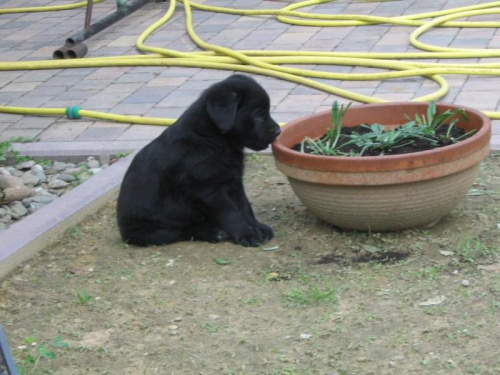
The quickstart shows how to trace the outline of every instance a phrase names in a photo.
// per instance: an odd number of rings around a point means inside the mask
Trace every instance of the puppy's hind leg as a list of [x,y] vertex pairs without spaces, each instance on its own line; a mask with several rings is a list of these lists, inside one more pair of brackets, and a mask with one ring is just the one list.
[[123,235],[124,242],[134,245],[142,247],[157,245],[166,245],[187,239],[179,233],[175,231],[170,230],[161,228],[142,228],[139,230],[131,231]]
[[197,241],[203,241],[215,243],[227,238],[228,238],[227,234],[212,221],[205,221],[194,224],[190,229],[191,239]]

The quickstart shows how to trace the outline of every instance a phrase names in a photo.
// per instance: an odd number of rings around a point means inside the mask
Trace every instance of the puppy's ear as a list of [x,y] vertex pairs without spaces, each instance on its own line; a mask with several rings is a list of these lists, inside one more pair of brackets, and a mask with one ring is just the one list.
[[223,134],[229,132],[233,127],[235,123],[237,110],[240,98],[237,92],[225,90],[212,94],[207,101],[207,111],[210,117]]

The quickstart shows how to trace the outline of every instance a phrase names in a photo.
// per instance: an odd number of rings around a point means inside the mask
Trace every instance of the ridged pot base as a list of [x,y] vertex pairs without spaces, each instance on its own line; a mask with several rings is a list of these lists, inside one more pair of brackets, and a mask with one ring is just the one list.
[[458,203],[463,200],[478,174],[479,170],[478,165],[463,171],[436,179],[424,181],[393,185],[371,186],[337,186],[317,184],[289,178],[290,185],[303,204],[314,214],[326,222],[344,229],[363,231],[390,231],[414,228],[430,227],[455,208]]

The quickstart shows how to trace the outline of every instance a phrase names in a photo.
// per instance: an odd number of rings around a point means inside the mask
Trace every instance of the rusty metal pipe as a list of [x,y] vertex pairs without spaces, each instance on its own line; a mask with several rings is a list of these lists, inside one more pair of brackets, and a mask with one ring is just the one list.
[[99,32],[117,22],[146,4],[150,0],[134,0],[128,2],[124,4],[117,3],[117,11],[97,21],[88,27],[76,34],[66,39],[66,45],[70,47],[76,44],[80,43]]
[[87,3],[85,19],[84,26],[85,29],[89,29],[91,21],[93,4],[93,0],[88,0]]

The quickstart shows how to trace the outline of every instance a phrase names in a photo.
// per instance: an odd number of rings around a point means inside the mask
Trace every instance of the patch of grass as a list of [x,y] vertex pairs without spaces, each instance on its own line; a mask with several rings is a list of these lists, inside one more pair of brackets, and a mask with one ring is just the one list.
[[439,265],[437,266],[430,266],[421,268],[416,271],[416,276],[418,279],[422,279],[430,281],[434,281],[435,280],[440,276],[442,271],[443,271],[443,267]]
[[209,333],[213,334],[217,334],[219,331],[221,327],[218,325],[211,323],[207,323],[209,322],[202,324],[203,328],[207,329]]
[[132,153],[130,152],[117,152],[115,155],[116,158],[122,158],[126,157]]
[[458,246],[456,253],[459,257],[459,261],[463,263],[475,263],[480,258],[488,258],[490,259],[498,255],[499,251],[498,247],[494,246],[490,247],[482,244],[479,239],[473,238],[466,238],[461,241]]
[[66,234],[68,238],[73,239],[75,240],[82,239],[84,234],[83,233],[81,229],[78,225],[76,225],[67,230]]
[[293,288],[290,292],[286,293],[286,298],[292,305],[297,306],[303,307],[317,304],[322,303],[334,304],[338,302],[339,298],[339,289],[330,287],[322,288],[316,285],[309,285],[305,288]]
[[38,142],[39,140],[38,138],[24,137],[14,137],[9,140],[0,142],[0,161],[6,161],[7,157],[11,156],[15,159],[16,163],[20,163],[26,161],[34,159],[28,156],[21,156],[19,152],[14,149],[12,145],[14,143],[21,143]]

